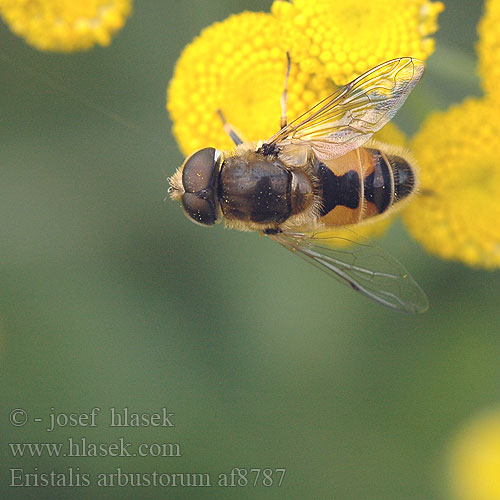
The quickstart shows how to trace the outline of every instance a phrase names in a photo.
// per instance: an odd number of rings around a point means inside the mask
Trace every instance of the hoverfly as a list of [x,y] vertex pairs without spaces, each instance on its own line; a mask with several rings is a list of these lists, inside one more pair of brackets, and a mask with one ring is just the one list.
[[376,218],[403,205],[416,192],[417,180],[415,169],[406,153],[397,148],[369,141],[373,135],[392,119],[423,74],[424,66],[421,61],[408,57],[391,60],[377,66],[336,91],[290,123],[286,120],[286,99],[290,57],[281,100],[281,129],[269,139],[255,143],[243,142],[219,112],[226,130],[236,144],[233,151],[221,151],[211,147],[204,148],[189,156],[170,179],[170,195],[175,200],[181,200],[184,211],[192,221],[208,227],[223,219],[227,227],[246,231],[257,230],[366,296],[388,307],[409,312],[423,312],[429,304],[424,293],[399,262],[369,242],[353,241],[353,248],[334,248],[336,238],[327,230],[358,224],[369,218]]

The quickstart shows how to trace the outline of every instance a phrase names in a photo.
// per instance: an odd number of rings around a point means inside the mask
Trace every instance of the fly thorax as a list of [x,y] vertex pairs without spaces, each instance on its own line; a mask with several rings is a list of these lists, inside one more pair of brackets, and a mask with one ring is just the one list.
[[227,219],[234,219],[242,222],[266,225],[271,224],[280,224],[292,214],[291,190],[293,175],[280,160],[251,152],[248,153],[229,157],[224,160],[220,171],[218,196],[222,212]]

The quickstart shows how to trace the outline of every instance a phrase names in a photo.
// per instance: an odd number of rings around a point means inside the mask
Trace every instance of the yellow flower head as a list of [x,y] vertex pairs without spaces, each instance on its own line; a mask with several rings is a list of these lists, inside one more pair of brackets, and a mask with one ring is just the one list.
[[434,51],[434,40],[428,36],[437,31],[437,14],[443,10],[444,6],[441,2],[432,2],[428,0],[373,0],[369,1],[351,0],[293,0],[289,2],[284,0],[275,0],[272,7],[272,12],[282,23],[286,38],[291,43],[290,50],[292,58],[300,62],[302,71],[329,76],[338,85],[343,85],[378,64],[394,58],[409,56],[424,60]]
[[[190,44],[186,47],[177,64],[168,92],[167,106],[174,124],[173,132],[182,150],[186,155],[201,147],[212,146],[221,149],[229,149],[234,146],[223,129],[217,113],[218,108],[223,112],[228,122],[234,126],[245,140],[265,140],[279,130],[280,120],[280,96],[283,89],[286,69],[286,50],[281,50],[276,43],[282,35],[279,24],[270,14],[262,13],[244,12],[208,27]],[[334,91],[334,86],[325,79],[297,71],[297,65],[292,61],[288,90],[288,117],[294,118]]]
[[450,475],[451,485],[457,500],[500,500],[500,410],[490,410],[490,412],[477,417],[461,430],[452,447],[450,458]]
[[41,50],[61,52],[69,52],[88,49],[97,44],[104,46],[109,45],[113,34],[122,27],[131,10],[131,0],[88,0],[84,2],[71,0],[0,0],[0,13],[13,32],[25,38],[28,43]]
[[[280,97],[283,89],[286,67],[286,48],[280,49],[275,43],[283,36],[281,25],[270,14],[262,13],[244,12],[208,27],[185,49],[177,63],[168,91],[167,104],[173,123],[174,134],[183,152],[187,155],[199,148],[211,146],[228,150],[234,146],[224,131],[217,113],[219,108],[227,119],[241,134],[245,140],[264,140],[278,131],[280,116]],[[290,121],[334,91],[335,87],[328,78],[316,76],[303,72],[293,60],[288,85],[287,114]],[[394,125],[389,125],[376,136],[379,141],[403,145],[405,138]]]
[[491,97],[500,100],[499,84],[500,80],[500,3],[496,0],[486,0],[485,5],[485,13],[478,26],[479,40],[477,47],[479,58],[479,72],[484,90]]
[[404,215],[409,230],[429,251],[448,259],[464,261],[468,265],[489,268],[500,268],[500,164],[497,157],[500,147],[500,105],[487,100],[470,99],[444,113],[433,113],[413,140],[412,149],[421,167],[421,183],[422,195],[407,208]]

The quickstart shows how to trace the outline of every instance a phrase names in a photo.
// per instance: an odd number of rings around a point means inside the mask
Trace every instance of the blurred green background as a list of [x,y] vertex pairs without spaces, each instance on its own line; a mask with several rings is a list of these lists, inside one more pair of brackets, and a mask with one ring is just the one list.
[[[29,47],[0,23],[0,137],[0,258],[1,456],[0,499],[121,499],[250,498],[412,500],[447,498],[444,456],[455,431],[471,414],[500,402],[499,274],[477,271],[429,256],[397,223],[379,244],[404,263],[429,296],[431,307],[427,314],[414,316],[392,312],[362,298],[259,235],[191,225],[175,202],[165,201],[168,175],[184,160],[173,140],[165,107],[165,89],[182,48],[207,25],[245,9],[269,10],[270,1],[216,0],[183,3],[159,0],[135,3],[133,15],[109,48],[71,55],[44,54]],[[468,95],[480,95],[474,47],[482,2],[452,0],[440,18],[436,52],[428,61],[426,75],[395,121],[412,134],[431,110],[444,109]],[[36,466],[41,473],[79,467],[81,473],[114,472],[118,466],[125,472],[208,472],[214,477],[233,468],[287,468],[282,487],[188,488],[8,488],[11,467],[33,472]],[[91,458],[13,457],[7,442],[64,442],[69,436],[95,442],[179,442],[183,457]],[[163,407],[174,413],[175,428],[109,428],[109,407],[156,413]],[[97,428],[63,428],[48,433],[49,413],[89,412],[94,407],[102,408]],[[9,411],[23,407],[31,420],[21,428],[9,424]],[[135,125],[130,128],[106,116],[106,110]]]

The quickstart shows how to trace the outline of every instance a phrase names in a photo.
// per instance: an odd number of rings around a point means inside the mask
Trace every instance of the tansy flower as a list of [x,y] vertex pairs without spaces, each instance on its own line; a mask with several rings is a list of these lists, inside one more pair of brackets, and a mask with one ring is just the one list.
[[112,35],[122,27],[131,10],[131,0],[88,0],[84,2],[67,0],[0,0],[0,13],[13,32],[25,38],[28,43],[41,50],[61,52],[69,52],[88,49],[97,44],[104,46],[110,45]]
[[490,97],[500,100],[499,86],[500,78],[500,3],[496,0],[486,0],[485,5],[485,13],[480,22],[478,27],[479,37],[479,41],[477,45],[477,50],[479,57],[479,72],[483,88]]
[[500,496],[500,410],[493,410],[478,417],[467,424],[456,437],[450,453],[450,476],[451,484],[455,497],[459,500],[498,500]]
[[433,40],[428,37],[437,29],[436,18],[443,7],[442,3],[425,0],[375,0],[369,3],[350,0],[296,0],[292,3],[276,0],[273,5],[273,14],[245,12],[231,17],[204,30],[199,37],[186,47],[177,64],[169,89],[167,106],[173,122],[173,132],[183,152],[187,154],[208,144],[220,148],[230,148],[232,144],[223,131],[216,113],[219,108],[231,124],[248,140],[264,139],[276,132],[279,123],[281,94],[286,66],[285,52],[291,52],[292,66],[289,82],[288,117],[293,119],[333,91],[337,86],[345,84],[377,64],[396,57],[409,56],[424,59],[433,51]]
[[435,113],[430,116],[412,142],[412,150],[421,167],[421,195],[405,210],[404,219],[410,231],[429,251],[447,259],[462,261],[469,265],[490,268],[500,268],[500,166],[498,158],[500,147],[500,105],[488,100],[468,99],[464,103],[455,106],[445,113]]
[[275,0],[272,6],[272,12],[281,23],[285,34],[284,39],[290,42],[289,48],[292,58],[299,62],[302,71],[330,77],[338,85],[343,85],[378,64],[397,57],[409,56],[424,60],[434,51],[434,40],[429,36],[437,30],[437,16],[444,8],[443,3],[426,0],[372,0],[368,2],[357,0],[290,0]]
[[[186,155],[201,147],[212,146],[221,149],[231,149],[234,145],[223,129],[216,110],[221,109],[227,119],[237,130],[244,140],[264,140],[278,131],[280,123],[280,96],[283,89],[286,69],[286,50],[281,50],[276,42],[281,36],[280,24],[270,15],[265,13],[244,12],[208,27],[190,44],[186,47],[178,62],[169,88],[167,106],[173,122],[173,131],[182,151]],[[325,78],[299,72],[297,64],[292,62],[288,91],[288,113],[289,119],[300,114],[334,91],[334,86]]]
[[[173,131],[182,151],[186,155],[208,145],[223,149],[231,149],[233,144],[223,129],[216,111],[220,109],[228,120],[246,140],[264,140],[279,130],[280,113],[280,97],[283,89],[286,67],[286,49],[281,50],[275,43],[282,37],[281,25],[271,15],[263,13],[244,12],[208,27],[190,44],[186,47],[177,64],[168,92],[167,106],[173,122]],[[288,89],[287,112],[290,121],[334,91],[335,87],[329,79],[302,72],[292,60]],[[382,141],[393,141],[398,144],[403,141],[402,135],[392,126],[378,139]]]

